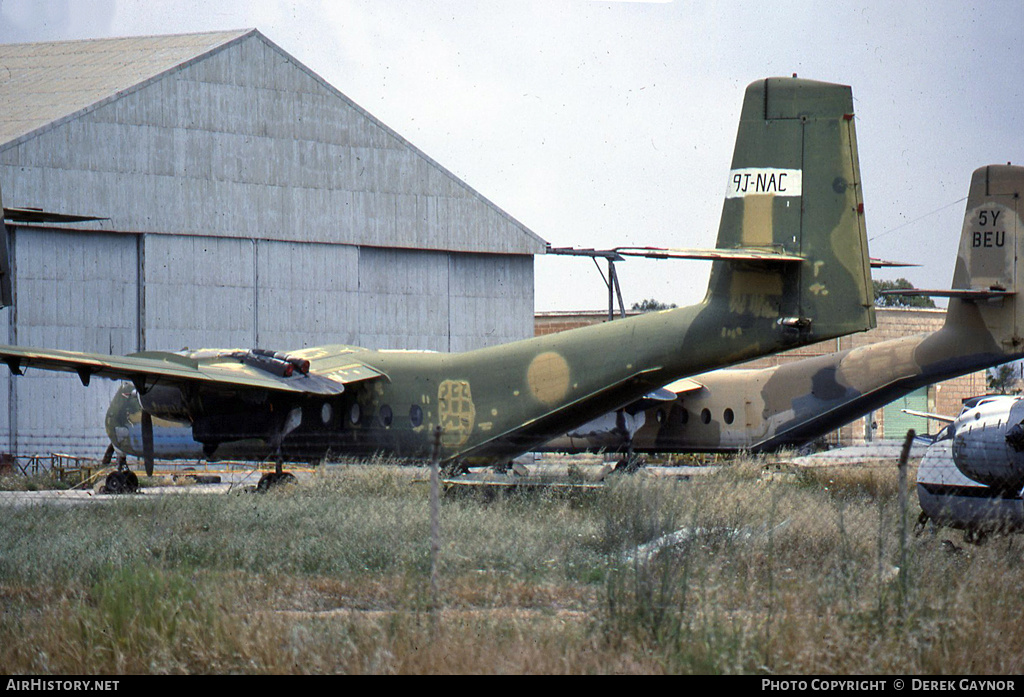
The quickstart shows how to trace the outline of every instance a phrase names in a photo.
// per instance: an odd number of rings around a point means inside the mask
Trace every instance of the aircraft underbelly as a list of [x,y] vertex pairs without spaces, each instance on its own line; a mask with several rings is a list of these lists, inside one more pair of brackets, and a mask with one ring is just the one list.
[[1024,500],[1019,495],[1015,497],[999,496],[990,488],[965,476],[953,461],[951,440],[937,442],[930,446],[918,469],[917,490],[921,509],[935,522],[957,528],[1015,530],[1024,529]]

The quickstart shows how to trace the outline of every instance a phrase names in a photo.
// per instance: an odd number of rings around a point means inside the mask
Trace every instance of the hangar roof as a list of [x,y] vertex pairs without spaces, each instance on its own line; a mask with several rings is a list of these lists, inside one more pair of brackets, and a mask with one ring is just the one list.
[[17,44],[0,44],[0,137],[0,143],[5,143],[47,127],[134,88],[140,87],[165,73],[248,33],[250,29],[237,31],[193,34]]
[[[254,29],[208,33],[0,45],[0,165],[19,168],[19,181],[3,183],[11,205],[34,205],[96,212],[118,211],[112,229],[172,234],[256,235],[271,229],[283,239],[521,254],[544,253],[546,242]],[[153,118],[145,149],[110,128],[144,126]],[[244,146],[212,143],[210,136],[237,128],[246,137]],[[275,55],[273,75],[261,74],[261,65],[246,65],[247,57]],[[85,170],[91,197],[73,190],[79,180],[53,178]],[[294,90],[292,104],[280,106],[281,85]],[[42,200],[16,201],[13,197],[28,191]],[[169,187],[167,174],[179,180],[179,195]],[[367,221],[370,228],[357,234],[355,220]],[[92,143],[94,152],[79,156],[83,143]],[[209,161],[229,149],[231,160]],[[290,200],[281,199],[283,188],[296,192]],[[332,171],[345,159],[358,164]],[[226,210],[224,202],[234,200],[238,212]],[[356,182],[370,166],[377,172]],[[161,201],[157,208],[143,206],[143,201]],[[85,224],[86,229],[108,229],[102,224]],[[236,105],[249,99],[253,106],[240,109]],[[239,88],[256,90],[249,98]],[[356,119],[335,125],[337,118]],[[305,120],[293,118],[297,108]]]

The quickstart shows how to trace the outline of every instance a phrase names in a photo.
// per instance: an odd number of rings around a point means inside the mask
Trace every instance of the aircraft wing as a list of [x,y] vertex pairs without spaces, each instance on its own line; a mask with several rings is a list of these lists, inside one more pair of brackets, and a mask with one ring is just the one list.
[[306,370],[287,370],[282,361],[267,360],[271,352],[261,354],[240,350],[185,354],[157,351],[118,356],[59,350],[26,348],[14,346],[0,346],[0,361],[5,362],[13,373],[20,374],[28,368],[77,373],[85,385],[94,376],[111,379],[131,381],[142,389],[155,384],[187,384],[212,388],[250,388],[297,394],[333,395],[342,393],[348,384],[386,376],[381,372],[347,356],[345,351],[329,356],[321,355],[312,360],[306,360]]
[[914,416],[920,417],[946,423],[951,423],[955,421],[955,417],[920,411],[909,409],[901,409],[901,412]]

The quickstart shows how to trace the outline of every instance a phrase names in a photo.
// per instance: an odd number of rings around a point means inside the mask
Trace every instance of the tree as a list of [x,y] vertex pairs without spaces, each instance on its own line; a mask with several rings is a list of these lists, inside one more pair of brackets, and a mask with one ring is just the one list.
[[882,295],[880,291],[914,289],[913,285],[905,278],[900,278],[894,281],[873,281],[874,297],[874,303],[876,307],[902,307],[935,308],[935,304],[930,297],[924,296]]
[[646,299],[638,303],[634,303],[631,307],[632,311],[646,312],[657,311],[676,308],[677,304],[666,304],[652,298],[650,299]]
[[989,369],[986,374],[988,388],[990,393],[999,394],[1019,394],[1021,390],[1018,384],[1018,363],[1009,363],[1000,365]]

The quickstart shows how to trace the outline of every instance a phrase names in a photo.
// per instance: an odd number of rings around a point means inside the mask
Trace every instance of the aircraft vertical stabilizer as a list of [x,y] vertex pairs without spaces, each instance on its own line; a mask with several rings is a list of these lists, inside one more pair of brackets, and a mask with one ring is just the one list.
[[969,192],[947,317],[947,325],[969,324],[980,320],[1004,353],[1024,351],[1024,316],[1024,305],[1017,297],[1019,280],[1016,257],[1024,250],[1024,201],[1020,198],[1024,191],[1024,167],[1008,165],[988,165],[974,171]]
[[778,314],[802,335],[819,340],[875,326],[851,88],[846,86],[794,78],[772,78],[752,83],[746,91],[719,231],[717,249],[761,249],[802,257],[799,273],[781,273],[780,263],[727,260],[713,262],[708,301],[727,303],[734,311],[738,302],[760,306],[744,308],[763,315]]

